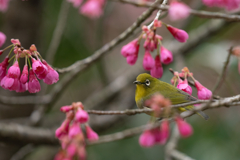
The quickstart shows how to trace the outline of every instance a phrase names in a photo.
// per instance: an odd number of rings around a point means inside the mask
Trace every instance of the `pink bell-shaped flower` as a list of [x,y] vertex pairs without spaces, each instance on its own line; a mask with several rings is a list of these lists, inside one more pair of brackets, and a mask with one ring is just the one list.
[[192,89],[188,84],[188,82],[186,78],[183,82],[181,79],[178,79],[178,83],[177,88],[189,94],[190,96],[192,93]]
[[143,67],[145,70],[149,70],[154,69],[152,68],[156,65],[155,64],[154,58],[153,58],[148,50],[146,50],[145,53],[143,60]]
[[97,133],[93,131],[91,127],[87,125],[85,125],[87,137],[90,141],[95,141],[99,139],[99,137]]
[[211,98],[212,94],[212,92],[208,89],[202,85],[197,81],[195,81],[195,85],[197,89],[197,94],[199,99],[203,100],[207,100]]
[[190,124],[189,124],[181,118],[179,116],[178,118],[177,116],[176,121],[180,135],[183,137],[185,137],[185,138],[190,136],[191,134],[192,136],[193,130]]
[[167,25],[167,28],[171,34],[172,34],[175,39],[182,43],[186,42],[187,41],[189,37],[187,32],[183,30],[170,26],[172,25]]
[[160,50],[162,51],[160,51],[161,57],[161,61],[162,63],[168,65],[166,64],[170,64],[173,60],[173,56],[171,52],[164,47],[162,45]]
[[89,117],[87,112],[81,109],[79,109],[75,115],[75,120],[81,123],[86,123],[88,121]]
[[126,45],[122,47],[121,52],[122,55],[126,58],[131,55],[138,55],[139,49],[138,39],[136,39],[132,41]]
[[25,64],[23,69],[22,74],[20,78],[20,82],[24,84],[28,81],[28,66],[29,65]]
[[28,87],[28,91],[31,93],[35,93],[40,91],[41,89],[40,83],[39,82],[34,73],[32,69],[30,69],[29,72],[29,78]]
[[155,143],[155,137],[152,131],[150,130],[145,130],[141,135],[139,139],[139,144],[143,147],[152,147]]
[[153,69],[152,68],[150,72],[153,77],[157,78],[161,78],[163,74],[163,69],[160,59],[159,55],[158,54],[155,58],[155,65]]

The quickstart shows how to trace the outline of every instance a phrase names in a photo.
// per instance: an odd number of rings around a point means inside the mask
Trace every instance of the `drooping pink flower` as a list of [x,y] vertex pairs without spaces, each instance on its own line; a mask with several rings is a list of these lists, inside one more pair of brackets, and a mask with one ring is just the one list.
[[81,4],[83,0],[66,0],[71,3],[72,3],[75,8],[79,7]]
[[91,127],[87,125],[85,125],[87,137],[90,141],[95,141],[99,139],[99,137],[97,133],[93,131]]
[[78,122],[82,123],[86,123],[88,121],[89,117],[87,112],[81,109],[79,109],[75,115],[75,120]]
[[59,128],[55,131],[55,135],[57,138],[61,138],[63,135],[67,135],[68,134],[70,121],[69,119],[65,119]]
[[136,55],[129,55],[126,59],[128,64],[130,65],[134,65],[136,63],[138,56]]
[[[5,42],[6,40],[6,35],[2,32],[0,32],[0,49]],[[1,3],[0,5],[1,7]]]
[[72,143],[68,145],[66,149],[67,154],[70,159],[72,159],[77,152],[77,148],[76,144]]
[[103,4],[98,0],[87,0],[87,1],[80,9],[80,13],[81,13],[86,16],[93,19],[96,18],[100,17],[103,13]]
[[79,134],[82,134],[81,127],[80,129],[79,123],[74,122],[70,127],[69,130],[68,134],[69,138],[72,138]]
[[28,91],[31,93],[35,93],[40,91],[41,89],[41,88],[40,84],[35,75],[32,69],[30,69],[29,72],[29,78],[28,87]]
[[192,136],[193,130],[190,124],[189,124],[181,118],[179,116],[178,118],[177,116],[176,121],[180,135],[183,137],[189,137],[191,134]]
[[208,89],[202,85],[197,81],[195,81],[195,85],[197,89],[198,92],[197,93],[199,99],[203,100],[207,100],[211,98],[212,94],[212,92]]
[[16,90],[16,92],[20,93],[21,92],[25,92],[27,89],[26,85],[27,87],[27,83],[24,84],[19,81],[18,85],[19,85]]
[[19,65],[17,59],[14,64],[9,68],[8,73],[8,77],[14,78],[18,79],[20,76],[20,70]]
[[164,47],[162,45],[160,51],[161,57],[161,61],[162,63],[167,65],[168,64],[172,62],[173,60],[173,56],[171,52]]
[[156,65],[155,64],[154,58],[153,58],[148,50],[146,50],[145,53],[143,60],[143,67],[145,70],[149,70],[154,69],[152,68]]
[[141,135],[139,139],[139,144],[143,147],[152,147],[155,143],[155,137],[152,131],[150,130],[145,130]]
[[24,84],[28,81],[28,66],[29,65],[25,64],[23,69],[22,74],[20,78],[20,82]]
[[169,122],[166,120],[165,120],[161,123],[160,130],[161,140],[158,142],[161,144],[165,144],[169,136]]
[[184,19],[188,17],[190,13],[190,8],[185,4],[180,2],[174,1],[170,3],[169,10],[169,15],[171,20],[174,21]]
[[1,81],[6,75],[7,66],[9,65],[9,61],[8,63],[9,58],[7,57],[6,57],[3,62],[0,63],[0,83]]
[[2,12],[6,12],[7,8],[8,10],[9,0],[0,0],[0,11]]
[[152,68],[150,72],[153,77],[157,78],[161,78],[163,74],[163,69],[160,59],[159,55],[158,54],[155,58],[155,65],[153,69]]
[[136,39],[132,41],[126,45],[122,47],[121,52],[122,55],[126,58],[131,55],[138,55],[139,49],[138,39]]
[[66,112],[64,113],[68,112],[74,108],[71,106],[62,106],[60,109],[61,112]]
[[43,66],[43,63],[39,60],[35,60],[33,57],[32,60],[32,67],[33,71],[36,75],[40,75],[46,72],[47,68],[44,64]]
[[167,29],[168,29],[175,39],[182,43],[186,42],[189,37],[187,32],[183,30],[170,26],[172,25],[167,25]]
[[2,79],[1,83],[1,87],[8,90],[13,91],[13,90],[17,90],[19,86],[19,80],[16,78],[12,78],[7,75]]
[[186,78],[183,82],[179,77],[178,82],[177,88],[189,94],[190,96],[192,93],[192,89],[188,84],[188,82]]
[[43,79],[44,83],[48,84],[49,85],[50,85],[57,82],[59,79],[59,74],[49,65],[48,64],[44,59],[43,61],[42,61],[45,66],[47,66],[48,70],[48,72],[45,78]]

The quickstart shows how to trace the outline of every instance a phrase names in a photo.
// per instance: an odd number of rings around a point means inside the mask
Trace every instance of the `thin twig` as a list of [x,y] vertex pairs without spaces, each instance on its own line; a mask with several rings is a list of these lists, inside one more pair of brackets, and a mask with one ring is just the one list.
[[165,152],[165,160],[171,160],[172,155],[171,155],[173,150],[176,148],[178,141],[180,137],[179,132],[177,126],[178,125],[175,125],[173,130],[172,133],[172,134],[167,144],[166,143]]
[[219,88],[224,80],[225,76],[226,78],[226,73],[228,65],[229,64],[232,50],[232,48],[230,48],[229,51],[226,61],[224,64],[224,66],[221,74],[220,77],[219,77],[217,82],[212,91],[213,94],[215,94],[215,93]]
[[[191,9],[190,12],[190,14],[203,18],[207,18],[214,19],[212,18],[218,19],[222,19],[230,21],[240,21],[240,16],[238,15],[225,14],[223,13],[217,12],[201,11]],[[150,2],[143,2],[145,3],[135,1],[127,0],[110,0],[113,1],[120,2],[133,5],[139,7],[147,7],[147,8],[151,6],[152,3]],[[163,6],[159,5],[161,6],[156,6],[155,5],[156,9],[161,9],[163,11],[167,11],[169,8],[169,6]]]

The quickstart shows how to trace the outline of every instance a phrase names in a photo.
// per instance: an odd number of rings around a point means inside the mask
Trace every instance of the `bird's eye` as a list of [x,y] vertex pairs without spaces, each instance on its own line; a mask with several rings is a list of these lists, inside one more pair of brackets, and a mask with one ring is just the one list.
[[150,86],[150,81],[147,79],[145,82],[146,85],[149,86]]

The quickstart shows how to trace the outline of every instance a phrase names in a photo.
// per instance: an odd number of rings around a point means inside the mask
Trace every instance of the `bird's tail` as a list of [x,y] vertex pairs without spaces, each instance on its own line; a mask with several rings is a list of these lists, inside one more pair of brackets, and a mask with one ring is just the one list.
[[[201,117],[206,120],[210,119],[209,118],[209,116],[202,111],[197,111],[196,113]],[[179,109],[180,111],[184,111],[189,110],[190,111],[195,107],[191,105],[192,106],[180,107]]]

